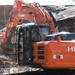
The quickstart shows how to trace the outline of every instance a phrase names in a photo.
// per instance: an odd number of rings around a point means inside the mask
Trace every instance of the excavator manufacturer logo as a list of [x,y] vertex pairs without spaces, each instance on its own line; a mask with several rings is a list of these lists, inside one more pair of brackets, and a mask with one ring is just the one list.
[[69,46],[68,48],[68,52],[75,52],[75,46]]

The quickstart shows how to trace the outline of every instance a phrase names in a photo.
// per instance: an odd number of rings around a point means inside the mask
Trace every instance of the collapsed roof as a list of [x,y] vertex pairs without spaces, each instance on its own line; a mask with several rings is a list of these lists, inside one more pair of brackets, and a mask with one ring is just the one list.
[[45,6],[45,7],[50,13],[51,11],[53,15],[56,20],[56,21],[60,21],[68,18],[74,18],[75,16],[75,5],[66,5],[64,6]]

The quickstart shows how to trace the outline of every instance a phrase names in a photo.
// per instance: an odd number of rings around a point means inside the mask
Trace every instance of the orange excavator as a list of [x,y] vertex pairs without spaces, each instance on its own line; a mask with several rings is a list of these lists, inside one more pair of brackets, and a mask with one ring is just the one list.
[[[6,31],[6,36],[3,36],[3,38],[7,39],[1,43],[6,45],[5,46],[1,45],[4,47],[2,47],[3,49],[8,51],[9,50],[14,50],[12,51],[17,52],[18,58],[18,64],[21,65],[26,65],[35,66],[35,68],[38,64],[41,68],[42,67],[46,69],[66,69],[75,68],[75,58],[74,60],[75,52],[75,44],[74,39],[75,38],[71,39],[67,38],[70,36],[70,38],[71,38],[72,35],[74,37],[74,34],[68,33],[64,34],[66,33],[60,34],[59,33],[57,34],[55,33],[56,31],[53,20],[52,19],[52,18],[48,12],[44,7],[40,6],[40,4],[36,3],[29,3],[31,4],[26,3],[21,0],[15,0],[15,2],[12,10],[10,14],[10,17],[7,23],[5,29],[6,29],[5,33]],[[50,36],[46,36],[48,37],[45,36],[48,35]],[[46,40],[43,39],[47,38],[46,39]],[[50,35],[48,34],[52,34]]]

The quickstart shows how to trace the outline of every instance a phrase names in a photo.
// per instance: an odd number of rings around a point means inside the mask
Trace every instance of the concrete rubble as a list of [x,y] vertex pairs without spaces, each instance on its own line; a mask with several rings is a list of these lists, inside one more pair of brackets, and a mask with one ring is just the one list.
[[13,74],[26,72],[28,72],[39,71],[43,71],[43,69],[39,68],[34,68],[26,66],[26,67],[19,66],[17,67],[5,68],[1,68],[0,70],[0,74]]
[[16,61],[12,61],[10,58],[5,56],[6,55],[0,54],[0,62],[3,62],[1,63],[3,64],[0,63],[0,74],[12,74],[25,72],[38,71],[43,71],[43,69],[41,68],[35,68],[27,66],[19,66],[17,62]]

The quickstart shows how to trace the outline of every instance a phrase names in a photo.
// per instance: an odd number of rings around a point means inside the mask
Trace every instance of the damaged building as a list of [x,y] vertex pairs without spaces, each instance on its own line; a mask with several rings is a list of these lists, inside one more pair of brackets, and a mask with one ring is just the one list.
[[59,31],[64,31],[75,32],[75,6],[73,5],[66,5],[64,6],[45,6],[46,9],[53,14],[53,16],[56,21],[55,26],[58,26]]

